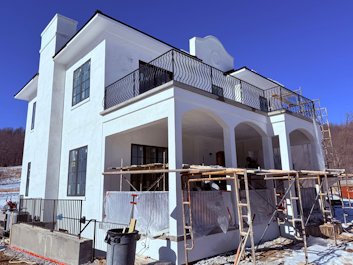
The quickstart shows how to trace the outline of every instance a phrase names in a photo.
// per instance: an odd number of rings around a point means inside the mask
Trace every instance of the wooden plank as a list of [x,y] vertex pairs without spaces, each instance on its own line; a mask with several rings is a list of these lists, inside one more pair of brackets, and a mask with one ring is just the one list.
[[205,172],[212,171],[218,171],[220,170],[216,168],[214,169],[210,168],[204,169],[160,169],[142,170],[122,171],[116,170],[118,171],[111,171],[103,172],[102,175],[118,175],[123,174],[121,175],[132,174],[150,174],[169,173],[173,173],[171,172],[180,173],[192,173],[192,174]]
[[135,231],[136,223],[136,219],[132,218],[130,221],[128,232],[129,233],[131,233]]

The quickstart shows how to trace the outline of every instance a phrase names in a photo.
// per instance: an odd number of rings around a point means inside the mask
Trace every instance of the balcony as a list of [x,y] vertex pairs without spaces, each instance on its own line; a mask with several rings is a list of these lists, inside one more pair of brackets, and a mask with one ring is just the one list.
[[136,70],[111,84],[105,88],[104,108],[108,109],[135,97],[154,88],[173,80],[188,85],[217,97],[221,101],[230,100],[264,112],[270,112],[280,110],[285,110],[312,119],[315,112],[313,101],[284,87],[279,85],[270,89],[264,90],[219,70],[186,53],[176,50],[170,50],[148,63],[144,63],[140,62],[140,67]]

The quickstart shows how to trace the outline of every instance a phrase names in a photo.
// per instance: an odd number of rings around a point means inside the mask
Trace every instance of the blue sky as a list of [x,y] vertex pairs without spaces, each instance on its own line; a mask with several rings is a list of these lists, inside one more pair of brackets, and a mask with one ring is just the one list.
[[79,28],[88,20],[97,9],[107,14],[180,48],[188,50],[188,39],[194,36],[214,35],[222,41],[225,47],[235,57],[235,69],[245,65],[264,75],[280,82],[290,89],[302,88],[304,96],[314,99],[321,98],[321,104],[328,107],[330,120],[335,123],[344,122],[346,113],[353,111],[353,1],[328,1],[324,0],[300,1],[221,1],[171,1],[163,0],[137,1],[49,0],[13,0],[0,2],[0,36],[0,128],[25,126],[27,107],[26,102],[14,100],[13,95],[38,71],[40,34],[56,12],[79,21]]

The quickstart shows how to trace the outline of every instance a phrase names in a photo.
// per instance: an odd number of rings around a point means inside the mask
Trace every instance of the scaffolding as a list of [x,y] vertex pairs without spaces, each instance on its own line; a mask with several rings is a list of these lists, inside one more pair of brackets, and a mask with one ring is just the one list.
[[[184,180],[184,188],[186,192],[183,196],[182,205],[183,226],[184,238],[184,244],[185,264],[189,263],[188,253],[193,249],[194,245],[192,210],[191,191],[191,184],[193,183],[211,181],[224,181],[231,182],[233,194],[237,211],[237,217],[239,228],[239,234],[240,238],[234,263],[238,264],[244,252],[248,238],[250,238],[251,246],[251,253],[253,264],[255,264],[255,247],[253,233],[253,217],[251,213],[250,198],[248,180],[247,170],[243,169],[228,169],[224,170],[211,172],[202,172],[184,173],[182,176]],[[240,181],[244,181],[245,191],[245,198],[241,198],[240,193],[241,188]],[[223,175],[225,177],[219,177]]]
[[[226,181],[231,190],[233,197],[237,223],[239,231],[239,242],[235,256],[234,264],[239,264],[245,254],[246,243],[250,240],[250,250],[252,263],[256,265],[256,258],[255,253],[265,236],[272,222],[276,218],[278,225],[287,225],[293,228],[295,233],[293,237],[303,242],[305,257],[305,264],[308,264],[307,228],[309,224],[315,206],[318,202],[324,224],[332,224],[333,236],[336,243],[335,220],[333,216],[332,205],[333,194],[335,193],[339,195],[343,210],[348,208],[352,209],[353,204],[350,199],[348,191],[348,205],[344,204],[343,199],[341,186],[343,182],[348,185],[349,181],[353,180],[353,175],[346,174],[343,170],[335,170],[331,169],[323,171],[315,171],[303,170],[299,171],[289,170],[254,170],[235,168],[225,168],[201,166],[196,166],[180,169],[168,169],[164,164],[161,168],[147,169],[144,167],[134,168],[134,171],[127,168],[109,171],[102,174],[107,175],[144,174],[164,174],[172,172],[180,173],[182,182],[182,219],[183,223],[185,264],[189,264],[189,253],[194,248],[195,242],[195,236],[193,231],[192,198],[191,194],[193,186],[197,183],[216,181]],[[253,222],[254,218],[251,207],[250,188],[253,189],[250,179],[255,176],[262,177],[264,181],[270,182],[272,186],[274,202],[272,214],[256,246],[254,240]],[[303,183],[307,181],[311,181],[311,186],[316,187],[316,196],[313,201],[308,215],[304,215],[302,193]],[[285,201],[293,208],[290,210],[283,207]],[[241,196],[241,190],[245,192],[245,196]],[[345,215],[344,219],[346,223]]]
[[314,102],[315,114],[313,118],[317,120],[321,132],[322,138],[321,142],[324,153],[325,163],[326,168],[335,168],[339,167],[339,163],[338,158],[333,145],[331,132],[329,119],[328,118],[328,113],[327,108],[323,107],[321,107],[320,102],[320,100],[315,100]]

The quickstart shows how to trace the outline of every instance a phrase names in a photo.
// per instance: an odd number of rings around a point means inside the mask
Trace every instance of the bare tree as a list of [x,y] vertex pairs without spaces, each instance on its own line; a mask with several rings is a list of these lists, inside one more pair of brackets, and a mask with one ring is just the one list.
[[7,128],[3,129],[0,129],[0,166],[4,167],[9,166],[14,166],[23,164],[22,163],[23,150],[24,142],[24,138],[25,132],[23,128],[14,129],[12,128]]
[[339,162],[339,167],[346,169],[348,173],[353,173],[353,113],[347,113],[346,116],[346,122],[343,124],[335,124],[331,126],[332,139],[335,151],[337,155]]

